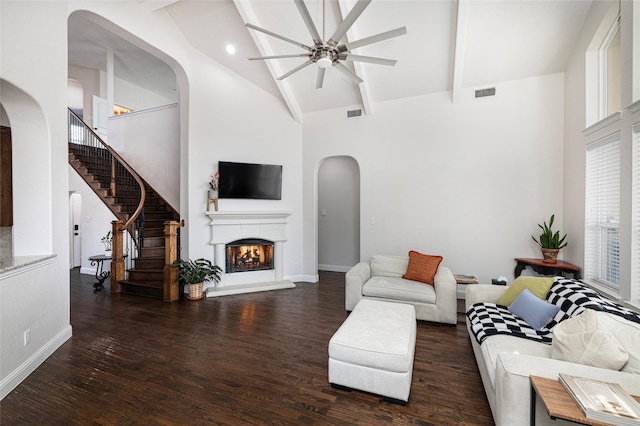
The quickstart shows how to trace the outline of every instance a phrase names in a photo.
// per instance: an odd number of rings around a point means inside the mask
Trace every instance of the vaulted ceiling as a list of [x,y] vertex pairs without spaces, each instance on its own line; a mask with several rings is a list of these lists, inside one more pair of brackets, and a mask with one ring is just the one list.
[[[313,45],[312,38],[293,0],[139,0],[157,13],[167,13],[194,47],[284,102],[298,120],[304,113],[333,108],[364,107],[366,113],[373,113],[377,102],[447,91],[455,95],[462,89],[564,71],[591,4],[591,0],[458,0],[372,0],[341,42],[352,41],[404,26],[407,34],[356,49],[352,53],[398,60],[395,66],[344,62],[365,81],[358,85],[333,67],[327,69],[322,89],[315,89],[317,66],[313,63],[281,81],[275,79],[305,62],[308,58],[291,58],[249,62],[248,57],[301,53],[306,51],[293,44],[248,28],[245,24],[250,23],[306,45]],[[170,69],[156,58],[79,16],[73,15],[69,21],[69,62],[73,65],[106,70],[105,48],[114,49],[117,76],[161,93],[175,88]],[[326,41],[355,4],[355,0],[305,0],[305,4],[320,35]],[[227,53],[227,45],[235,46],[235,54]]]

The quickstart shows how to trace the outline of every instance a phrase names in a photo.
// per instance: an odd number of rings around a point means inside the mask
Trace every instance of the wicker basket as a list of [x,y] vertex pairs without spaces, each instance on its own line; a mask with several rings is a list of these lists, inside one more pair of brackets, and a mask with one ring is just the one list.
[[188,287],[189,293],[187,297],[189,300],[200,300],[204,298],[203,289],[203,283],[199,283],[195,284],[188,284]]

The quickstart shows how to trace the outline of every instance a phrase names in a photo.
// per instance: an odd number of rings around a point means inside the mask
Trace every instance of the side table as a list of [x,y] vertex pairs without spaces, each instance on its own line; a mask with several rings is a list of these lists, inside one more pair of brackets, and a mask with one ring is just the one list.
[[[560,419],[580,424],[599,426],[609,424],[588,419],[558,379],[551,379],[535,376],[530,376],[531,390],[530,415],[530,425],[535,426],[535,421],[536,395],[539,395],[543,403],[548,414],[553,420]],[[633,396],[633,398],[640,402],[640,396]]]
[[95,290],[102,290],[104,281],[110,276],[110,271],[103,271],[103,262],[106,260],[111,260],[111,256],[101,255],[90,256],[89,258],[91,266],[96,266],[96,271],[95,276],[98,281],[93,285]]
[[[106,260],[111,260],[111,256],[101,255],[95,255],[90,257],[89,258],[91,266],[96,266],[96,271],[95,276],[98,281],[93,284],[94,289],[99,291],[103,289],[103,284],[106,279],[110,277],[110,270],[103,271],[103,262]],[[124,255],[123,258],[127,258],[127,255]]]
[[478,280],[477,277],[472,275],[454,274],[455,279],[457,284],[456,293],[457,299],[463,301],[458,303],[458,307],[457,309],[458,313],[464,313],[465,311],[466,287],[468,285],[474,284],[478,284]]
[[570,263],[559,260],[555,263],[548,263],[543,261],[543,259],[519,258],[514,258],[517,263],[514,272],[514,276],[517,278],[527,266],[528,266],[536,272],[543,275],[560,275],[565,276],[565,273],[572,273],[574,279],[580,279],[580,268]]

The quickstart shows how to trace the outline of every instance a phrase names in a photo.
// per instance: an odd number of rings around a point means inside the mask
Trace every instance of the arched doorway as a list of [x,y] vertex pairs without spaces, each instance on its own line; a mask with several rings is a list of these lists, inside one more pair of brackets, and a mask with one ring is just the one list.
[[318,270],[345,272],[360,261],[360,173],[359,166],[356,160],[349,156],[333,156],[323,160],[318,170],[317,230],[318,234]]
[[[11,130],[9,121],[6,112],[0,103],[0,229],[9,228],[13,226],[13,204],[12,181],[12,147]],[[10,232],[7,232],[7,238],[10,237]]]

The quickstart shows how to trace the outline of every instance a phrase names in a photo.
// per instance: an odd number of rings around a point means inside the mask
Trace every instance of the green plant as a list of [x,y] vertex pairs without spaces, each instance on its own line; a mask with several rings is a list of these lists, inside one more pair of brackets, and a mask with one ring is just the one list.
[[213,265],[211,261],[203,258],[192,260],[185,261],[181,259],[177,259],[173,264],[175,266],[179,266],[179,279],[188,284],[197,284],[206,281],[213,281],[218,282],[220,279],[221,268],[216,265]]
[[568,244],[565,241],[567,234],[565,234],[561,239],[559,231],[553,232],[552,227],[554,220],[554,215],[552,214],[549,221],[548,227],[545,220],[544,225],[537,224],[543,231],[537,240],[532,234],[532,238],[542,249],[560,249],[566,246]]

